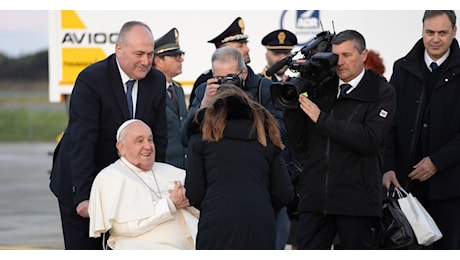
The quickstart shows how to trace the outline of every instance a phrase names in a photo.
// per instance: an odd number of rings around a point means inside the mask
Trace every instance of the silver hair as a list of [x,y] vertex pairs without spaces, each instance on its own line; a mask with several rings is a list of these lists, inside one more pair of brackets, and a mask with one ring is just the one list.
[[214,71],[214,62],[216,61],[227,62],[236,61],[238,64],[238,71],[241,71],[246,68],[246,67],[243,55],[235,48],[230,46],[227,46],[216,49],[212,56],[212,59],[211,59],[213,67],[213,73]]

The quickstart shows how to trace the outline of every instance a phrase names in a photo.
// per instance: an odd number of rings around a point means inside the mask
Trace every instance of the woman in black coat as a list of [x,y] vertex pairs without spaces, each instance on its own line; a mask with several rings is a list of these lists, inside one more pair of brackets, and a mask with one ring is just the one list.
[[275,249],[276,226],[275,221],[275,211],[287,205],[293,198],[293,189],[281,152],[284,147],[281,140],[280,133],[276,119],[262,106],[248,97],[244,91],[237,87],[223,84],[216,95],[212,106],[198,111],[195,119],[200,118],[191,122],[188,130],[193,134],[190,138],[188,149],[187,172],[185,183],[187,196],[190,200],[190,204],[200,209],[200,217],[196,245],[196,249]]

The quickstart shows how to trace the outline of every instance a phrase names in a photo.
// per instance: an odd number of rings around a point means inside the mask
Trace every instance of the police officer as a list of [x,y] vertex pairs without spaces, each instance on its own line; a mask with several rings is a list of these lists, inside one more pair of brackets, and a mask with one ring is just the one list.
[[[213,43],[217,49],[226,46],[231,46],[237,48],[243,56],[246,64],[250,63],[249,48],[247,44],[248,40],[248,35],[245,34],[245,27],[243,19],[241,17],[237,17],[223,32],[214,38],[208,41],[208,43]],[[195,91],[198,86],[209,79],[213,77],[211,69],[209,69],[201,74],[195,81],[190,96],[190,107],[192,103],[195,96]],[[251,76],[255,72],[248,66],[247,67]]]
[[[290,78],[284,73],[289,69],[287,65],[276,72],[271,76],[265,75],[268,69],[282,59],[291,54],[292,51],[297,44],[297,38],[294,33],[284,29],[279,29],[269,33],[262,39],[261,43],[266,49],[265,57],[267,62],[260,75],[274,82],[286,81]],[[297,222],[293,219],[291,221],[288,215],[287,208],[282,208],[276,215],[277,232],[276,249],[284,249],[288,242],[294,249],[296,246],[296,238],[297,228],[296,230]],[[294,153],[288,143],[287,137],[282,140],[286,146],[283,152],[283,156],[286,162],[287,163],[293,165],[296,161]],[[288,167],[290,170],[292,167]],[[294,208],[297,205],[293,205]]]
[[291,54],[292,50],[297,44],[297,38],[295,34],[287,30],[283,29],[279,29],[271,32],[264,37],[261,42],[266,49],[265,57],[267,62],[261,73],[261,75],[273,81],[273,82],[286,81],[288,77],[285,73],[289,67],[287,65],[282,68],[275,73],[271,76],[266,75],[267,70],[272,66],[282,59]]
[[180,168],[185,169],[186,150],[181,141],[179,131],[187,115],[187,107],[186,107],[184,91],[179,82],[173,80],[174,77],[182,73],[182,64],[184,60],[184,51],[181,50],[179,44],[179,34],[177,28],[172,28],[170,31],[155,41],[154,54],[154,67],[161,71],[165,75],[166,81],[166,106],[167,128],[168,145],[166,151],[166,162]]

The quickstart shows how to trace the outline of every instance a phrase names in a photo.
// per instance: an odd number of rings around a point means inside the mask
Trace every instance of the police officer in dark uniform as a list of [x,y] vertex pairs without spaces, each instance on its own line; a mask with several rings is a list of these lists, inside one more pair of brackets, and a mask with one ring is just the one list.
[[[207,42],[215,44],[216,49],[226,46],[231,46],[236,48],[240,51],[244,58],[246,64],[250,63],[249,49],[247,44],[248,40],[248,35],[244,34],[245,26],[242,17],[237,17],[223,32],[211,40]],[[190,96],[189,108],[192,103],[195,96],[195,91],[198,86],[209,79],[213,77],[211,69],[209,69],[201,74],[195,81]],[[249,74],[254,74],[254,71],[248,66]]]
[[184,51],[181,50],[179,44],[179,34],[177,28],[172,28],[170,31],[155,41],[153,66],[164,74],[166,79],[166,110],[168,143],[166,151],[166,162],[180,168],[185,169],[186,149],[182,144],[180,137],[180,129],[187,116],[188,111],[186,105],[184,91],[179,82],[173,80],[174,77],[182,73],[182,64],[184,60]]
[[[269,33],[262,39],[261,43],[266,49],[266,53],[265,55],[267,63],[259,75],[268,79],[274,82],[288,81],[290,77],[284,73],[289,69],[287,65],[282,68],[276,72],[272,76],[268,76],[266,73],[269,68],[287,56],[292,54],[292,50],[294,49],[298,42],[297,38],[295,34],[287,30],[283,29],[279,29],[273,31]],[[291,163],[289,169],[296,168],[299,166],[295,157],[294,152],[290,148],[287,139],[283,139],[286,146],[286,148],[283,152],[284,159],[287,163]]]
[[261,42],[266,49],[265,57],[267,62],[266,66],[262,69],[261,75],[273,81],[274,82],[285,81],[290,78],[284,73],[287,71],[288,67],[287,65],[281,69],[271,76],[266,75],[267,70],[272,66],[282,59],[291,54],[292,50],[297,44],[297,38],[295,34],[287,30],[283,29],[279,29],[271,32],[264,37]]
[[[279,29],[269,33],[262,39],[261,43],[266,49],[265,57],[267,62],[260,75],[274,82],[286,81],[290,78],[284,73],[289,69],[287,65],[276,72],[271,76],[265,75],[268,69],[282,59],[291,54],[292,51],[297,44],[298,40],[295,34],[285,29]],[[277,227],[277,238],[276,245],[277,249],[283,249],[288,242],[294,249],[296,246],[297,221],[295,221],[287,215],[292,212],[290,207],[288,212],[286,207],[278,212],[276,217]],[[294,168],[298,169],[299,165],[296,162],[295,156],[287,139],[283,137],[283,141],[286,146],[283,152],[283,157],[288,165],[288,169],[290,172],[291,178],[295,173],[292,172]],[[295,206],[293,203],[292,208],[293,213],[296,212]]]

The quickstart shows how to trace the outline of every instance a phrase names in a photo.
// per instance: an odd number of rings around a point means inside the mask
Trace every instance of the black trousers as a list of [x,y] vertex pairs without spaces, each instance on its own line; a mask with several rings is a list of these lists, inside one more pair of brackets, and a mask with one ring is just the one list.
[[61,216],[61,220],[64,238],[65,250],[103,250],[102,241],[103,243],[102,237],[96,238],[89,238],[89,218],[84,218],[78,215],[74,207],[69,207],[60,202],[59,203],[59,207]]
[[326,215],[319,213],[313,213],[301,212],[299,216],[297,245],[300,250],[314,249],[319,250],[330,250],[334,239],[337,233],[340,240],[340,249],[349,249],[353,250],[366,249],[375,249],[375,244],[372,235],[372,230],[379,218],[375,217],[353,216],[333,215]]

